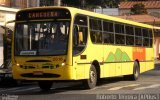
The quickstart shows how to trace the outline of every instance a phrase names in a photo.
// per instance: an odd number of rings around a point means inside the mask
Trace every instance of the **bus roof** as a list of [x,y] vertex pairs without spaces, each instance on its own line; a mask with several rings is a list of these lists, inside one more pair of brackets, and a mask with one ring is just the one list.
[[152,28],[159,30],[160,30],[160,27],[153,26],[155,27]]
[[56,8],[60,9],[61,8],[68,9],[71,13],[71,15],[76,14],[81,14],[93,17],[104,19],[111,21],[113,21],[121,23],[133,25],[147,28],[154,28],[154,26],[150,25],[137,22],[124,19],[113,16],[106,15],[93,12],[89,11],[76,8],[72,7],[57,6],[48,6],[46,7],[39,7],[29,8],[18,11],[19,12],[21,12],[31,10],[46,9]]

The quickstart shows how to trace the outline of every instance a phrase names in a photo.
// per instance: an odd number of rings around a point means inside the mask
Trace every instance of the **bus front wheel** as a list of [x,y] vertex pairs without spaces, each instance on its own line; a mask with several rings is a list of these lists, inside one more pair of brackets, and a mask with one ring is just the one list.
[[97,82],[97,71],[94,65],[91,65],[89,73],[89,79],[83,81],[85,88],[90,89],[94,88],[96,86]]
[[41,89],[41,90],[46,91],[50,90],[50,89],[52,86],[53,82],[51,81],[38,81],[38,84]]

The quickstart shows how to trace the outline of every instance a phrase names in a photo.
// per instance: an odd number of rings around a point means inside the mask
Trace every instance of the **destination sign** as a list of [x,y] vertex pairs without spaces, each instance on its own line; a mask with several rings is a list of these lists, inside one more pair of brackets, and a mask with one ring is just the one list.
[[21,11],[17,13],[16,18],[17,21],[22,20],[32,20],[47,19],[51,19],[55,18],[62,19],[70,19],[71,17],[70,12],[66,9],[35,9],[31,10],[27,10]]
[[59,12],[55,12],[51,11],[52,12],[34,12],[36,13],[32,12],[28,13],[28,17],[29,19],[36,18],[40,18],[53,17],[57,17],[61,15],[59,15],[60,13]]

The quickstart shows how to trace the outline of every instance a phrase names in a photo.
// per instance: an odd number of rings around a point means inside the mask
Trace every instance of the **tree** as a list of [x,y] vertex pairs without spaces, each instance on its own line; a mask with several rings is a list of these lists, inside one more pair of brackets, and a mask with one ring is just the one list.
[[86,0],[87,5],[91,5],[95,8],[99,6],[99,7],[106,8],[106,7],[110,8],[114,8],[118,7],[119,1],[120,0]]
[[117,8],[119,4],[120,0],[103,0],[102,4],[102,8],[104,4],[106,6],[104,7],[113,8]]
[[61,0],[62,4],[68,6],[79,7],[81,3],[81,0],[62,0],[62,2]]
[[86,4],[88,8],[96,8],[101,5],[102,0],[86,0]]
[[63,5],[76,7],[81,8],[88,8],[86,9],[90,8],[90,9],[99,7],[106,8],[106,7],[113,8],[118,7],[119,1],[120,0],[62,0]]
[[131,9],[131,13],[134,14],[147,14],[147,9],[146,9],[144,4],[140,3],[133,5],[133,7]]

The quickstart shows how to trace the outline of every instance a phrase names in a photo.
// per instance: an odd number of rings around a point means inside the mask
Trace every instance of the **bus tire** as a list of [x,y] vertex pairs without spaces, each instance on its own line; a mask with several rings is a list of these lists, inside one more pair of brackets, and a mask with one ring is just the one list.
[[134,64],[133,70],[133,74],[131,75],[126,75],[125,74],[124,79],[131,80],[137,80],[139,78],[140,72],[140,67],[137,61],[135,61]]
[[89,73],[89,79],[83,81],[83,83],[85,87],[85,88],[90,89],[94,88],[96,86],[97,82],[97,71],[94,65],[91,65]]
[[140,67],[137,61],[134,63],[134,67],[133,72],[131,79],[132,77],[132,80],[137,80],[139,78],[140,72]]
[[52,86],[53,82],[51,81],[38,81],[38,84],[41,89],[41,90],[46,91],[50,90],[50,89]]

